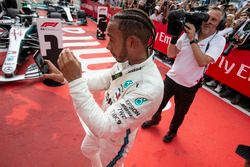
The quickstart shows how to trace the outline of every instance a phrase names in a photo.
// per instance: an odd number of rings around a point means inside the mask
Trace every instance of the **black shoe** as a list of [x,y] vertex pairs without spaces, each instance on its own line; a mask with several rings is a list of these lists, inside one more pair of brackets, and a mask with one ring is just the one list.
[[240,105],[244,108],[247,108],[245,109],[250,108],[250,98],[246,99],[243,99]]
[[230,89],[228,89],[224,91],[219,94],[219,96],[223,98],[227,97],[232,96],[233,91]]
[[176,133],[169,132],[164,136],[163,141],[163,142],[168,143],[170,143],[176,135]]
[[231,103],[235,105],[239,104],[242,98],[242,95],[241,94],[237,94],[231,101]]
[[159,123],[159,121],[151,120],[144,122],[141,127],[144,129],[146,129],[154,125],[158,125]]

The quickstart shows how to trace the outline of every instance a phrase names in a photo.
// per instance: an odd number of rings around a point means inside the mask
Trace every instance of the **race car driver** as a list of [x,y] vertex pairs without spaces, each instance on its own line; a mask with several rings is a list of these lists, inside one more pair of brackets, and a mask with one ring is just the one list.
[[[86,134],[81,147],[83,154],[90,159],[93,167],[102,167],[123,166],[124,158],[132,145],[139,127],[142,123],[153,115],[155,110],[159,107],[163,94],[163,81],[157,67],[153,61],[153,57],[148,55],[148,48],[152,46],[155,35],[155,30],[153,24],[145,13],[137,9],[126,9],[114,15],[109,22],[107,30],[107,34],[109,38],[108,48],[117,62],[110,71],[97,75],[93,75],[87,78],[84,72],[82,76],[81,64],[69,49],[63,50],[59,56],[58,63],[60,71],[53,66],[51,62],[47,61],[50,69],[50,73],[45,75],[44,78],[52,79],[58,82],[62,82],[64,78],[68,81],[71,95],[77,112],[85,128]],[[92,90],[106,90],[102,108],[97,104],[90,92]]]

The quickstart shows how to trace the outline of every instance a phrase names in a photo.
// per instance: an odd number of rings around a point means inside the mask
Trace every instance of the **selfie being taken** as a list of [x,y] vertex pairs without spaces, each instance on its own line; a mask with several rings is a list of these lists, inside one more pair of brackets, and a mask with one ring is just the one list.
[[250,135],[248,135],[250,122],[250,0],[244,0],[95,0],[0,0],[0,109],[1,113],[0,126],[0,166],[17,167],[121,167],[222,167],[250,167]]

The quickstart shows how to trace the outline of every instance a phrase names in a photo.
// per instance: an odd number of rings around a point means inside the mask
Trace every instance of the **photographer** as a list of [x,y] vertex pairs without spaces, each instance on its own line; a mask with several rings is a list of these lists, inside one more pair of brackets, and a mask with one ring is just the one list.
[[161,114],[163,109],[166,105],[172,96],[174,96],[175,106],[175,112],[170,125],[168,133],[164,136],[163,141],[167,143],[172,141],[172,139],[176,136],[177,132],[183,121],[186,113],[187,113],[191,105],[198,90],[201,86],[205,68],[208,64],[216,61],[223,51],[225,44],[225,38],[217,34],[218,30],[223,29],[225,17],[225,13],[220,8],[214,7],[208,11],[209,18],[207,21],[203,21],[201,25],[200,29],[196,34],[195,26],[190,23],[185,23],[184,29],[185,33],[183,33],[179,39],[175,36],[172,37],[171,42],[168,47],[167,53],[169,57],[176,57],[174,63],[172,67],[168,72],[164,81],[164,95],[163,100],[158,110],[154,115],[151,120],[147,121],[143,123],[142,128],[145,129],[155,125],[159,124],[161,118]]

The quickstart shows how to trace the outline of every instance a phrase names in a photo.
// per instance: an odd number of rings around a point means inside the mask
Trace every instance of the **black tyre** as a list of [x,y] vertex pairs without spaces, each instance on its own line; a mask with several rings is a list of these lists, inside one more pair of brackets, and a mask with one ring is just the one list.
[[78,22],[77,20],[78,25],[87,25],[86,13],[83,11],[77,11],[77,18]]
[[83,11],[77,11],[77,16],[78,18],[82,18],[86,19],[86,13]]
[[55,12],[56,12],[56,9],[53,7],[49,6],[47,10],[48,10],[48,13]]
[[48,16],[48,18],[62,18],[62,14],[57,12],[51,12]]
[[21,14],[20,13],[19,9],[11,8],[7,8],[7,16],[12,17],[10,18],[15,18],[17,14]]

